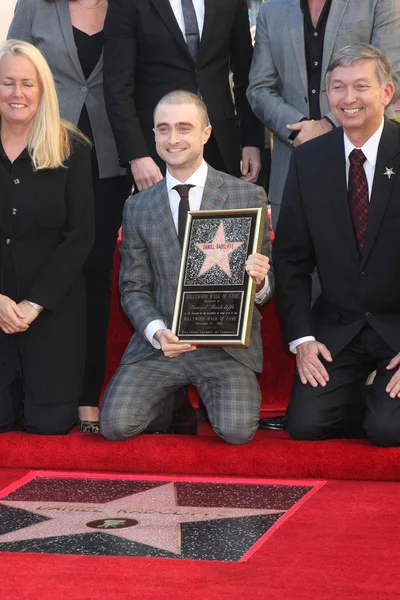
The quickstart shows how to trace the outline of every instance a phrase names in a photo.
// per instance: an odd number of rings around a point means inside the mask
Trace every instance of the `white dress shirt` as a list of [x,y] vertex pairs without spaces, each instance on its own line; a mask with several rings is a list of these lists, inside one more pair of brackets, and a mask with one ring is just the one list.
[[[204,25],[205,5],[204,0],[192,0],[194,7],[197,19],[200,37],[201,40]],[[181,30],[185,38],[185,28],[181,0],[169,0],[176,19]]]
[[[203,160],[200,166],[184,183],[195,186],[189,190],[189,210],[200,210],[201,203],[208,172],[208,164]],[[167,169],[165,180],[168,194],[170,207],[176,231],[178,232],[178,218],[180,198],[179,193],[173,188],[177,185],[182,185],[182,183],[173,177]],[[159,343],[155,340],[154,335],[159,329],[167,329],[166,324],[160,320],[154,320],[148,324],[145,330],[145,335],[148,340],[155,348],[160,349]],[[270,286],[268,277],[266,277],[264,286],[256,295],[255,299],[256,303],[261,303],[269,292]]]
[[[344,145],[346,161],[346,185],[348,186],[349,171],[350,165],[350,161],[349,157],[354,148],[361,149],[366,158],[366,159],[363,165],[368,185],[369,199],[370,201],[378,150],[378,149],[384,125],[384,120],[372,136],[368,139],[362,147],[355,147],[344,132]],[[311,336],[304,336],[293,341],[289,344],[290,350],[295,354],[297,346],[308,341],[315,341],[315,337]]]

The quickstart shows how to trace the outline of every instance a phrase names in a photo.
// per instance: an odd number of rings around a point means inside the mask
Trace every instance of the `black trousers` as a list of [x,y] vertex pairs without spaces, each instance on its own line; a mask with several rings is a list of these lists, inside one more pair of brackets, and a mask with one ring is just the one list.
[[[295,439],[308,440],[319,440],[332,438],[359,437],[366,434],[376,446],[400,446],[400,398],[391,399],[385,388],[396,370],[389,371],[385,368],[396,354],[370,325],[366,325],[356,337],[334,358],[332,364],[322,360],[330,378],[326,386],[314,388],[309,384],[303,385],[297,374],[294,384],[287,414],[289,434]],[[365,393],[365,383],[368,376],[374,369],[379,369],[370,392]]]
[[94,246],[84,266],[84,272],[87,300],[87,345],[86,364],[83,389],[79,404],[83,406],[98,406],[100,394],[103,385],[106,363],[106,355],[107,333],[110,313],[113,260],[119,229],[121,225],[123,205],[129,194],[130,190],[128,179],[124,176],[100,179],[97,165],[97,161],[92,161],[93,183],[95,206],[95,241]]
[[17,334],[6,334],[0,330],[0,432],[15,430],[24,430],[31,433],[55,435],[68,433],[76,422],[78,403],[80,397],[84,370],[85,350],[84,336],[86,316],[83,279],[55,312],[43,311],[26,332]]
[[[204,147],[204,157],[205,161],[209,164],[215,169],[223,172],[228,173],[228,170],[213,133],[212,132],[210,138]],[[229,174],[240,177],[240,165],[238,162],[237,167],[237,172]]]

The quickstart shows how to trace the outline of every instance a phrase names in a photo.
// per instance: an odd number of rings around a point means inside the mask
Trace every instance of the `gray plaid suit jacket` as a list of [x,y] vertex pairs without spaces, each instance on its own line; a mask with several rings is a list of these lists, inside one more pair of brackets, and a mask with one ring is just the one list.
[[[149,342],[143,333],[151,321],[159,319],[163,320],[167,326],[171,328],[181,257],[181,250],[171,212],[165,179],[152,187],[128,199],[125,205],[123,219],[123,239],[121,251],[120,289],[123,309],[136,329],[122,359],[121,364],[130,364],[140,360],[157,351]],[[213,169],[209,165],[201,206],[201,210],[214,210],[257,207],[266,207],[266,196],[263,189]],[[227,347],[224,349],[238,361],[257,372],[262,371],[262,345],[260,331],[261,314],[255,308],[249,348]],[[270,226],[266,218],[262,249],[262,253],[271,259]],[[266,300],[273,296],[274,290],[274,278],[272,268],[269,274],[270,292]]]
[[[273,204],[281,204],[283,190],[287,176],[292,149],[287,124],[298,122],[305,117],[309,119],[308,84],[304,37],[304,20],[299,0],[268,0],[260,9],[257,21],[255,46],[250,74],[248,97],[251,107],[257,116],[275,136],[269,197]],[[393,62],[393,81],[396,87],[396,96],[400,95],[400,0],[333,0],[328,17],[324,41],[320,97],[321,114],[336,122],[330,110],[324,81],[327,68],[333,54],[344,46],[358,42],[369,43],[377,47]],[[386,112],[389,118],[394,117],[392,109]]]

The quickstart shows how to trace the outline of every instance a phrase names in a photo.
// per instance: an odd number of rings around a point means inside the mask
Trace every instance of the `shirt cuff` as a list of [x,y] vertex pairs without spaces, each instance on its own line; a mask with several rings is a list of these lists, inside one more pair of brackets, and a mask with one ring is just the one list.
[[331,128],[332,129],[336,129],[336,125],[335,124],[329,117],[325,116],[322,118],[325,119],[328,123]]
[[44,307],[34,302],[27,300],[26,301],[39,313],[43,311]]
[[[293,144],[294,141],[297,136],[300,132],[299,130],[292,131],[288,137],[288,139],[289,143]],[[308,120],[309,120],[306,116],[299,120],[301,121],[298,122],[302,122]]]
[[260,305],[264,303],[270,292],[270,282],[268,276],[266,276],[264,285],[262,289],[258,292],[256,292],[255,297],[255,303]]
[[289,347],[290,351],[295,354],[297,353],[297,346],[305,342],[311,341],[315,341],[315,337],[311,336],[306,336],[297,339],[291,342],[290,341]]
[[144,333],[147,339],[152,346],[157,349],[161,349],[160,345],[154,337],[154,335],[158,330],[163,329],[167,329],[167,328],[164,322],[160,320],[154,320],[148,324],[146,328]]

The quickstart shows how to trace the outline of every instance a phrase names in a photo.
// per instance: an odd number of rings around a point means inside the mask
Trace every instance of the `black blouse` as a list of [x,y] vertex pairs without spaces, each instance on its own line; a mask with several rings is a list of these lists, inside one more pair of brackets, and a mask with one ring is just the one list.
[[[87,80],[100,59],[103,48],[103,30],[93,35],[89,35],[73,26],[73,31],[75,43],[77,50],[79,59],[84,75]],[[84,104],[78,124],[78,128],[93,142],[93,134],[88,113],[85,105]]]
[[317,120],[321,118],[320,105],[320,90],[321,84],[323,51],[325,32],[331,4],[331,0],[326,0],[324,7],[320,15],[317,25],[314,27],[311,17],[308,1],[303,1],[301,5],[304,15],[304,25],[305,47],[308,81],[308,96],[310,109],[308,118]]

